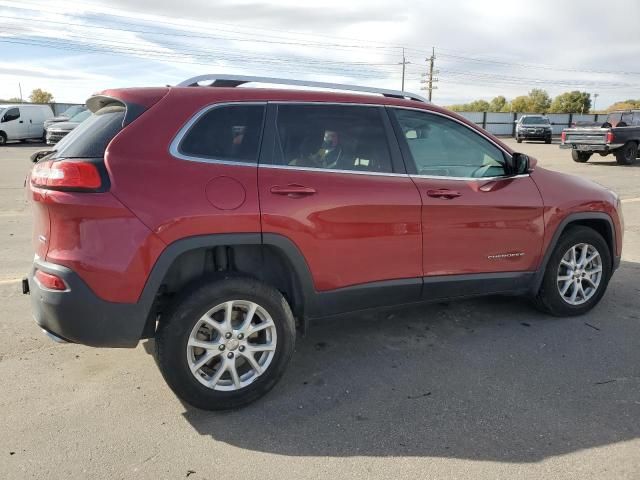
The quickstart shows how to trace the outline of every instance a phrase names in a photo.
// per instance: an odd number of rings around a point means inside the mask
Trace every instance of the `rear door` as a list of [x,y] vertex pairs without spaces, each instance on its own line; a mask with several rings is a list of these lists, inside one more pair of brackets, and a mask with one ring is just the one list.
[[[389,143],[390,123],[383,108],[372,106],[280,103],[269,105],[268,138],[265,142],[258,172],[262,227],[263,234],[278,234],[291,240],[304,256],[312,275],[315,291],[328,292],[351,286],[365,286],[375,282],[389,281],[389,286],[399,286],[397,301],[412,301],[419,298],[422,272],[422,252],[420,226],[421,202],[419,192],[404,170],[396,141]],[[374,303],[382,299],[369,299]]]
[[44,119],[45,109],[42,107],[33,107],[28,109],[28,134],[29,138],[42,138],[44,131]]
[[423,267],[426,277],[534,271],[538,263],[544,233],[542,198],[529,174],[510,176],[506,174],[506,153],[484,136],[461,122],[439,114],[407,109],[392,109],[404,156],[412,173],[411,177],[418,187],[423,203],[422,217],[423,231]]

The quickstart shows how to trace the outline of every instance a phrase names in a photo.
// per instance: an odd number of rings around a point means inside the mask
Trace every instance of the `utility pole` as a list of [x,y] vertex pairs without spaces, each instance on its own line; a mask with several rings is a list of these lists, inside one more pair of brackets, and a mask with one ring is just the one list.
[[594,96],[593,109],[594,113],[596,110],[596,104],[597,98],[599,95],[598,93],[594,93],[593,96]]
[[19,81],[19,87],[20,99],[20,103],[23,103],[23,99],[21,85]]
[[427,79],[423,79],[420,83],[425,83],[428,85],[426,87],[422,87],[423,90],[428,90],[428,99],[431,103],[433,90],[438,88],[434,85],[438,80],[438,78],[433,76],[439,72],[434,69],[435,55],[435,47],[432,47],[432,56],[426,59],[429,63],[429,71],[426,75]]
[[402,47],[402,62],[398,63],[402,65],[402,76],[401,91],[403,91],[404,93],[405,87],[405,73],[406,65],[410,63],[412,63],[406,60],[405,53],[405,49],[406,48]]

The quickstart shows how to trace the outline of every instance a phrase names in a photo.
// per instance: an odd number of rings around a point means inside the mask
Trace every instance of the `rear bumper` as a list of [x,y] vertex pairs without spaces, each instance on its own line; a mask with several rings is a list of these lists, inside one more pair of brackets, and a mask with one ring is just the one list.
[[[28,276],[28,288],[31,298],[33,315],[37,324],[46,331],[63,340],[98,347],[135,347],[140,339],[146,320],[146,311],[141,305],[109,302],[100,299],[75,272],[65,267],[36,259]],[[33,278],[36,270],[56,275],[64,280],[69,289],[63,291],[55,291],[44,288]]]
[[574,149],[579,151],[596,152],[610,152],[622,146],[624,144],[594,144],[590,145],[584,144],[579,144],[566,143],[558,145],[562,149]]

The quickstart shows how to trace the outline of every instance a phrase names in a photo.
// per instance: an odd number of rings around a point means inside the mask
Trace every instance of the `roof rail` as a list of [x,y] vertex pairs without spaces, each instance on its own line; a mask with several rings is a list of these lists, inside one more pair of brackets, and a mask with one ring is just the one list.
[[400,98],[405,98],[426,103],[430,103],[428,100],[421,96],[408,92],[370,87],[352,85],[300,80],[265,77],[249,76],[229,74],[208,74],[190,78],[176,85],[182,87],[199,86],[199,82],[209,81],[212,82],[209,86],[216,87],[236,87],[243,84],[250,83],[256,83],[284,85],[321,88],[337,90],[346,90],[367,93],[380,94],[387,97]]

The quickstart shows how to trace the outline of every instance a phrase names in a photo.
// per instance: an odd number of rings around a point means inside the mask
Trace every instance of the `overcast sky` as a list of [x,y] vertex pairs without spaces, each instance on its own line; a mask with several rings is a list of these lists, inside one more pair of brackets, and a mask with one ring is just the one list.
[[82,102],[94,92],[113,87],[175,84],[189,77],[205,73],[237,73],[358,84],[401,89],[402,46],[407,59],[406,90],[419,92],[432,46],[436,49],[437,89],[434,93],[434,103],[446,105],[482,98],[489,100],[500,93],[511,99],[533,88],[544,88],[552,95],[575,89],[599,94],[596,107],[605,107],[617,100],[640,97],[640,2],[607,0],[547,1],[430,1],[326,0],[306,3],[300,0],[262,2],[255,0],[123,0],[80,2],[72,1],[0,0],[0,99],[19,95],[18,82],[25,98],[36,86],[51,91],[59,102]]

